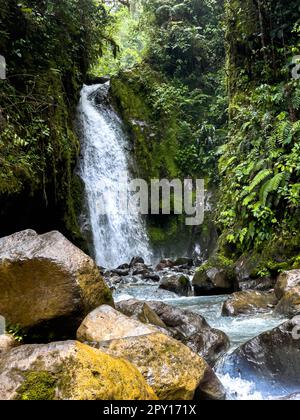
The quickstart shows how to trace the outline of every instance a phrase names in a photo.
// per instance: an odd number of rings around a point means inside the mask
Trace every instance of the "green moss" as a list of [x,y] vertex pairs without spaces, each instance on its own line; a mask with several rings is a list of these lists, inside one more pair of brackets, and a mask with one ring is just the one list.
[[25,380],[22,384],[17,391],[19,400],[55,400],[56,384],[56,380],[55,376],[45,371],[39,371],[37,372],[26,372],[25,376]]

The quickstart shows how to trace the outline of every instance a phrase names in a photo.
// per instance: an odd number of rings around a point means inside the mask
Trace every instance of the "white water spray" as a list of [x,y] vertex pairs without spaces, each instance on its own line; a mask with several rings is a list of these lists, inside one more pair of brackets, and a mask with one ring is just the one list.
[[[114,268],[123,263],[130,261],[132,257],[138,255],[143,257],[146,261],[150,262],[151,258],[149,243],[144,224],[140,215],[127,212],[118,211],[115,199],[121,173],[129,172],[129,156],[125,149],[129,146],[127,137],[123,130],[121,121],[118,116],[108,102],[109,83],[103,85],[83,86],[80,103],[78,110],[78,119],[82,145],[82,151],[79,171],[82,179],[84,181],[89,218],[93,239],[93,245],[95,257],[97,264],[109,268]],[[97,96],[102,99],[98,105]]]

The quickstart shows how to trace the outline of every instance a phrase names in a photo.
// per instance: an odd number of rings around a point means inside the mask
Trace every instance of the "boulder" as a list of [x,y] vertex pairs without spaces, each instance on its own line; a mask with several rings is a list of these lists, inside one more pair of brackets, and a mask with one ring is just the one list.
[[251,290],[262,291],[269,291],[274,289],[276,283],[276,279],[271,277],[265,277],[267,278],[262,278],[254,280],[248,279],[250,280],[239,282],[239,287],[241,291]]
[[222,374],[239,379],[254,383],[257,391],[261,393],[264,399],[272,396],[283,397],[298,393],[300,388],[300,325],[299,320],[291,320],[272,330],[264,333],[254,338],[239,348],[226,358],[225,363],[222,368]]
[[270,292],[246,291],[234,293],[224,304],[222,310],[222,316],[236,316],[268,312],[275,307],[278,302],[274,293]]
[[0,359],[0,400],[146,400],[156,399],[156,395],[144,379],[140,372],[127,361],[114,358],[101,351],[75,341],[69,341],[40,345],[26,345],[12,350]]
[[130,265],[131,268],[137,264],[145,264],[145,262],[143,258],[138,256],[134,257],[133,257],[129,265]]
[[164,259],[160,261],[160,262],[156,267],[156,271],[162,271],[168,268],[170,268],[174,267],[174,262],[172,260],[168,259]]
[[298,270],[295,270],[287,271],[283,273],[278,277],[277,282],[275,286],[275,292],[278,299],[279,301],[286,293],[295,288],[300,288],[300,270],[296,269]]
[[286,316],[287,318],[291,318],[295,316],[300,315],[300,287],[289,290],[289,291],[286,292],[276,307],[275,310],[278,314]]
[[5,316],[7,322],[13,325],[18,325],[23,328],[31,328],[57,320],[57,322],[65,332],[68,327],[76,329],[86,314],[103,303],[113,304],[113,300],[109,289],[105,284],[93,260],[72,244],[62,235],[58,232],[51,232],[40,236],[34,231],[28,230],[0,239],[0,285],[2,292],[0,296],[0,313]]
[[[203,317],[195,313],[172,306],[162,302],[143,302],[135,300],[121,301],[117,307],[124,314],[138,319],[142,322],[149,323],[167,329],[169,333],[174,339],[178,340],[190,348],[194,352],[205,359],[211,366],[228,350],[230,345],[228,337],[221,331],[211,328]],[[145,311],[148,316],[143,315]]]
[[153,272],[150,269],[149,271],[149,267],[142,263],[136,263],[132,268],[132,275],[141,275],[146,276]]
[[192,292],[192,289],[191,284],[189,278],[183,275],[173,274],[175,275],[168,275],[162,278],[162,279],[159,286],[160,289],[167,290],[175,293],[180,296],[190,296]]
[[10,350],[20,345],[20,343],[18,343],[12,335],[8,334],[4,334],[0,335],[0,357],[3,356],[4,353],[6,353]]
[[163,334],[156,328],[142,323],[134,319],[129,318],[109,307],[105,306],[100,308],[100,316],[94,317],[89,326],[89,317],[78,330],[78,339],[91,345],[112,356],[124,358],[137,367],[159,398],[164,400],[181,399],[191,399],[197,394],[198,398],[222,399],[224,395],[223,387],[207,363],[183,344]]
[[205,269],[204,270],[202,266],[195,274],[192,282],[196,296],[203,296],[218,295],[232,293],[238,289],[232,275],[228,270],[224,269],[213,268]]
[[183,266],[188,267],[192,267],[193,265],[193,259],[189,258],[184,258],[184,257],[182,258],[178,258],[178,259],[174,261],[174,266],[176,267]]
[[146,325],[136,320],[129,318],[111,307],[106,305],[103,305],[91,312],[83,321],[77,332],[77,340],[84,342],[98,342],[130,337],[134,337],[147,334],[150,334],[157,331],[154,327]]
[[153,309],[151,309],[147,302],[137,301],[139,300],[130,299],[132,300],[122,301],[116,304],[117,310],[127,316],[135,319],[141,322],[146,324],[150,324],[160,328],[167,329],[167,327],[160,317],[156,313]]
[[183,400],[202,399],[221,400],[225,398],[225,392],[220,382],[212,370],[205,361],[181,343],[160,333],[155,333],[147,335],[98,343],[97,347],[111,356],[124,358],[137,367],[160,400]]

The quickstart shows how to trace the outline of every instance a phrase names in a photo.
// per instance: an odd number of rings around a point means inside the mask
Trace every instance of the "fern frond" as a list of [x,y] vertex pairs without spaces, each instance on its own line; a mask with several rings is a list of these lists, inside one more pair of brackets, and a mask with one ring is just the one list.
[[256,175],[251,184],[247,189],[250,193],[251,192],[258,186],[268,177],[271,175],[272,175],[272,171],[268,169],[263,169]]
[[290,175],[284,172],[283,172],[276,174],[273,178],[267,181],[262,187],[260,191],[260,201],[265,207],[269,194],[273,192],[277,192],[283,181],[286,181],[289,176]]

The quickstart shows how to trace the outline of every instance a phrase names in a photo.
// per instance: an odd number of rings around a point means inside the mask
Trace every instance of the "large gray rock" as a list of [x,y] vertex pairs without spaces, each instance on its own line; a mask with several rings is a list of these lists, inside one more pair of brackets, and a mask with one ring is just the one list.
[[237,292],[230,296],[223,306],[222,311],[222,316],[236,316],[245,315],[268,312],[275,308],[275,306],[278,302],[277,298],[273,292],[244,291],[242,292]]
[[25,345],[11,351],[0,359],[0,400],[139,400],[147,400],[156,399],[156,395],[146,383],[139,371],[128,362],[124,360],[113,358],[106,354],[81,343],[73,341],[68,341],[41,345]]
[[28,230],[0,239],[0,286],[1,290],[0,299],[0,314],[6,318],[7,323],[14,325],[19,325],[23,328],[37,327],[42,324],[49,325],[49,321],[60,320],[59,324],[66,330],[68,322],[77,327],[86,314],[103,303],[113,304],[112,297],[100,274],[98,269],[93,260],[76,247],[58,232],[51,232],[40,236],[34,231]]
[[173,274],[171,275],[167,275],[164,277],[162,279],[159,286],[160,289],[167,290],[175,293],[180,296],[190,296],[192,293],[192,289],[190,281],[188,277],[184,275],[177,274]]
[[235,351],[226,360],[222,370],[224,374],[228,374],[233,378],[238,378],[255,384],[256,390],[261,393],[265,399],[270,396],[285,397],[300,392],[300,321],[296,319],[285,323],[278,327],[270,331],[266,332],[251,340]]
[[195,274],[192,283],[194,287],[195,295],[197,296],[218,295],[232,293],[237,290],[237,286],[231,272],[226,269],[212,268],[205,270],[201,267]]
[[168,333],[175,339],[179,340],[193,351],[202,357],[211,365],[215,363],[217,359],[227,351],[230,345],[228,337],[221,331],[211,328],[204,318],[197,314],[160,302],[150,301],[152,302],[143,302],[135,300],[123,301],[117,304],[117,308],[126,315],[157,326],[167,329]]

